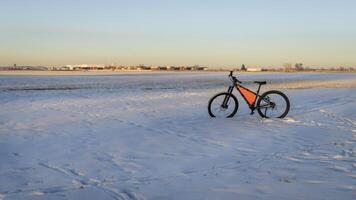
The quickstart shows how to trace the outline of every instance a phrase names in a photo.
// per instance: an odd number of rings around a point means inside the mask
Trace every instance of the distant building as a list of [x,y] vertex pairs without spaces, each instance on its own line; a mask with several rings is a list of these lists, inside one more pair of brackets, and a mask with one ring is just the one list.
[[204,71],[209,69],[206,67],[197,67],[196,70],[200,71]]
[[67,65],[62,68],[65,68],[67,70],[74,70],[74,67],[71,65]]
[[158,70],[164,70],[162,71],[168,70],[168,67],[166,66],[151,66],[151,68],[150,69],[155,71]]
[[91,64],[80,64],[78,65],[66,65],[62,67],[59,68],[59,70],[102,70],[106,69],[105,65]]
[[167,68],[167,70],[176,71],[178,71],[182,69],[180,67],[172,66],[168,66],[170,65],[166,66]]
[[151,68],[151,67],[143,65],[142,63],[141,65],[137,66],[137,68],[135,69],[140,70],[150,70]]
[[247,68],[247,71],[250,72],[261,72],[262,70],[262,68]]
[[193,65],[195,66],[186,67],[186,70],[190,70],[199,71],[207,70],[209,68],[197,65]]
[[151,70],[160,70],[160,67],[155,65],[153,66],[151,66]]

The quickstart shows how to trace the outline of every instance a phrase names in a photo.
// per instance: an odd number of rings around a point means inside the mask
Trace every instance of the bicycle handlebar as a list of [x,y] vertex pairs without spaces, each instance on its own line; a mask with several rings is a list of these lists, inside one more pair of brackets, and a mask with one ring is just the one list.
[[233,71],[230,71],[229,77],[232,77],[232,78],[234,82],[242,83],[242,82],[238,80],[235,76],[233,76]]

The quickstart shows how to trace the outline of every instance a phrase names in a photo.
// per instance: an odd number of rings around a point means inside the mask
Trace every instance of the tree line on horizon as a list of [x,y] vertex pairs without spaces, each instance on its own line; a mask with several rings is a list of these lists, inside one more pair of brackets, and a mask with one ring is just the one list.
[[[295,62],[294,67],[292,63],[284,63],[282,67],[278,68],[262,68],[261,71],[279,71],[290,72],[315,71],[339,71],[343,72],[352,71],[356,71],[356,68],[352,67],[344,67],[342,66],[338,67],[322,68],[324,67],[319,68],[313,67],[308,67],[310,66],[305,67],[304,68],[303,63],[296,63]],[[241,68],[236,70],[243,71],[248,71],[248,69],[243,63],[241,67]]]
[[[213,68],[201,67],[208,71],[227,71],[233,69],[237,71],[254,71],[252,70],[250,69],[259,69],[254,72],[262,71],[289,72],[311,72],[315,71],[316,72],[320,71],[341,72],[355,72],[356,68],[354,67],[345,67],[341,66],[337,67],[328,67],[330,68],[322,67],[314,67],[306,66],[305,68],[303,63],[295,63],[294,65],[291,63],[285,63],[280,67],[270,67],[266,68],[252,67],[248,67],[244,64],[239,68],[231,68],[227,67]],[[13,70],[27,70],[46,71],[51,70],[51,68],[44,66],[31,66],[27,65],[25,66],[19,66],[15,64],[12,66],[0,66],[0,71]],[[143,65],[136,66],[141,69],[145,65]],[[199,64],[194,66],[195,67],[199,66],[200,68]],[[111,67],[109,64],[107,67]],[[105,67],[102,69],[106,69]],[[159,70],[161,69],[157,69],[155,70]]]

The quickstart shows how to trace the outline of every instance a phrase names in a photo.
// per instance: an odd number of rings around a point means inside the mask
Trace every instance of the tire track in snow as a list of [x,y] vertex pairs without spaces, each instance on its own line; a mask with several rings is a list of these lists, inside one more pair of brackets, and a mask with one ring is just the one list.
[[[50,164],[46,162],[39,162],[39,165],[46,168],[50,169],[63,175],[71,179],[77,184],[79,183],[79,188],[68,188],[73,190],[76,189],[81,189],[87,187],[93,187],[103,191],[105,193],[113,198],[113,199],[118,200],[137,200],[141,199],[133,192],[127,189],[122,189],[118,191],[112,188],[108,187],[102,182],[99,180],[88,177],[73,169],[67,169],[58,167]],[[61,192],[67,190],[69,190],[62,187],[58,187],[59,191],[55,190],[49,193],[57,192]],[[46,189],[42,189],[36,190],[44,193],[48,193],[47,187]]]

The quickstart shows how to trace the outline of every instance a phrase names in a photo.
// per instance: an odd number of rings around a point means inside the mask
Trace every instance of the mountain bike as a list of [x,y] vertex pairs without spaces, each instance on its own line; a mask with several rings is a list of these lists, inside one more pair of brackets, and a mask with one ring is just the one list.
[[253,115],[256,109],[260,116],[264,118],[284,118],[288,114],[290,107],[290,103],[288,97],[283,93],[279,91],[275,90],[268,91],[259,96],[259,93],[262,85],[266,85],[266,81],[254,81],[254,83],[258,84],[258,90],[254,92],[243,86],[241,81],[236,78],[233,74],[233,71],[230,71],[229,78],[232,83],[229,87],[227,92],[218,93],[209,100],[208,107],[208,112],[211,117],[224,117],[229,118],[233,117],[236,113],[238,109],[239,105],[237,98],[232,94],[234,88],[236,88],[239,92],[248,105],[251,111],[250,115]]

